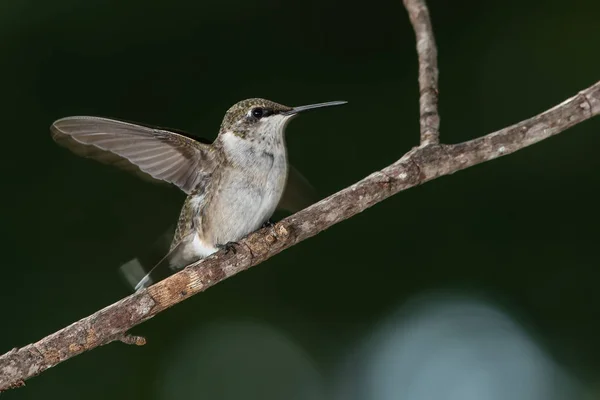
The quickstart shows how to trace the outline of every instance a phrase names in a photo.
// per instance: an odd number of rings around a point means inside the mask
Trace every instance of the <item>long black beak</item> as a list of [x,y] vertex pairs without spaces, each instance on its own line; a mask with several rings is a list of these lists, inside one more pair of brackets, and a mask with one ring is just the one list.
[[330,102],[329,102],[314,104],[295,107],[291,110],[290,111],[282,112],[281,115],[288,116],[294,115],[299,113],[302,112],[314,109],[332,106],[342,105],[347,103],[347,101],[332,101]]

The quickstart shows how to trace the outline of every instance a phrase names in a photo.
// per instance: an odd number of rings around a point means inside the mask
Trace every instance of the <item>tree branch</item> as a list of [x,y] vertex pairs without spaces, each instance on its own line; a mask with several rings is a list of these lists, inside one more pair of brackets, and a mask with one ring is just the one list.
[[474,140],[452,145],[437,144],[438,121],[437,114],[437,69],[435,65],[435,47],[426,6],[423,0],[404,0],[417,35],[420,69],[419,79],[421,86],[421,146],[413,149],[391,165],[268,228],[264,228],[239,241],[236,253],[220,251],[198,262],[144,290],[135,293],[34,343],[0,356],[0,391],[24,385],[24,381],[64,361],[84,352],[116,340],[141,345],[145,339],[127,335],[128,330],[176,304],[236,274],[260,263],[285,249],[361,212],[379,202],[399,192],[439,177],[509,154],[559,133],[600,113],[600,81],[544,113]]
[[435,144],[439,144],[439,131],[440,119],[438,111],[438,80],[437,49],[427,6],[425,1],[417,0],[403,0],[404,5],[408,12],[411,23],[415,32],[419,66],[420,108],[420,125],[421,145]]

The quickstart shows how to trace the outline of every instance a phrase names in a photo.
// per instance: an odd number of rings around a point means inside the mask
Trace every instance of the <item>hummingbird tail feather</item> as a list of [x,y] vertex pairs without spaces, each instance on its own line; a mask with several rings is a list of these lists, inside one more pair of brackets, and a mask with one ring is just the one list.
[[126,281],[131,287],[135,287],[139,282],[143,280],[147,273],[146,269],[138,257],[130,260],[124,264],[119,268],[120,274],[124,277]]
[[[168,268],[164,271],[160,268],[156,268],[168,259],[171,252],[168,252],[169,246],[175,231],[175,226],[171,225],[150,247],[150,249],[143,254],[141,254],[120,266],[119,271],[124,278],[128,285],[136,290],[143,287],[147,287],[157,282],[167,276]],[[164,276],[161,277],[155,273],[157,270],[162,271]],[[168,251],[167,257],[162,256]],[[159,260],[157,264],[156,260]]]
[[[171,257],[168,257],[173,253],[170,252],[160,261],[147,273],[144,275],[134,287],[134,290],[137,291],[141,289],[146,288],[154,283],[167,277],[169,274],[164,274],[172,269],[163,267],[171,267]],[[159,278],[157,273],[161,273],[161,275],[166,275]]]

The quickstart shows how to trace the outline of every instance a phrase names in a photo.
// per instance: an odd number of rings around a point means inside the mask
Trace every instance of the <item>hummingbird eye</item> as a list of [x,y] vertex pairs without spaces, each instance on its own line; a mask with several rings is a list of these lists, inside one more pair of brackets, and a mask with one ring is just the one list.
[[256,118],[258,119],[262,118],[265,113],[263,109],[259,107],[258,107],[251,109],[251,115]]

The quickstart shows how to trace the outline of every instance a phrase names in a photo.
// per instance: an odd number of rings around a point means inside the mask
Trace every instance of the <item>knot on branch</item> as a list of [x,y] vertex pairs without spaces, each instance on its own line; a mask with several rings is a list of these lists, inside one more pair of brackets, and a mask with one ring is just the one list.
[[279,222],[271,226],[266,227],[248,236],[243,242],[252,258],[251,262],[263,259],[273,252],[286,246],[286,244],[290,241],[293,231],[289,224]]

